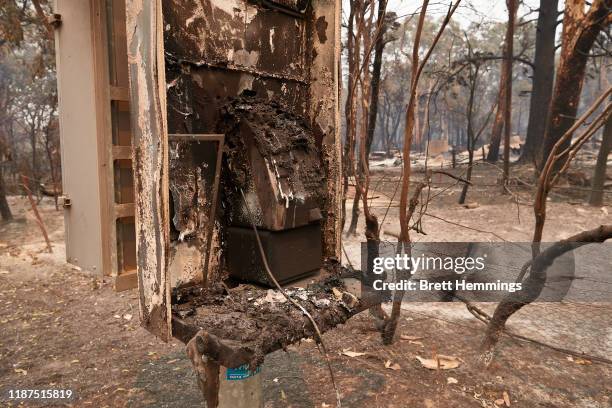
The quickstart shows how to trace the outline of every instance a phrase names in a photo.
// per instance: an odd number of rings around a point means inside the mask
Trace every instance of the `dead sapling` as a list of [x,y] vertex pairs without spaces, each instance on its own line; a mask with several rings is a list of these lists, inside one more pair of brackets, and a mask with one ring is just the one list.
[[[415,110],[417,91],[419,79],[432,53],[450,21],[452,16],[462,1],[458,0],[450,5],[447,13],[431,44],[421,62],[419,60],[422,34],[429,1],[424,0],[420,12],[412,53],[412,67],[409,99],[406,111],[406,122],[404,134],[403,159],[403,169],[401,187],[399,212],[400,224],[400,237],[398,241],[398,253],[403,249],[408,251],[411,243],[409,232],[410,231],[409,222],[411,215],[408,210],[408,195],[410,183],[411,167],[410,155],[415,123]],[[383,330],[383,343],[390,344],[393,340],[400,313],[402,300],[404,295],[404,291],[395,291],[393,298],[392,314]],[[422,185],[418,191],[422,190]]]

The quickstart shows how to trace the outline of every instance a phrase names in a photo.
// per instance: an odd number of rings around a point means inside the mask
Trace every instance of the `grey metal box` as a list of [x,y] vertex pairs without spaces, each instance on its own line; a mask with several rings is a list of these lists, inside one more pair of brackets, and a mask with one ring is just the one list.
[[[308,275],[318,272],[322,264],[322,245],[321,226],[318,222],[310,225],[279,231],[258,230],[259,235],[271,270],[275,278],[282,284],[293,281]],[[269,280],[257,244],[253,229],[240,227],[228,227],[227,254],[226,258],[230,276],[239,280],[259,283],[269,286],[274,286]]]

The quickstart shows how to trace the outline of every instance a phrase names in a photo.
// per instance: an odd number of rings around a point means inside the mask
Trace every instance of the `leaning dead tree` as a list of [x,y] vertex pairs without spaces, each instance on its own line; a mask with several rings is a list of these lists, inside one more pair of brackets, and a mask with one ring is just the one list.
[[612,225],[602,225],[597,228],[579,233],[557,243],[538,254],[531,262],[531,270],[528,278],[523,282],[524,290],[512,295],[508,295],[497,307],[487,327],[485,337],[482,346],[482,359],[485,364],[490,364],[494,356],[495,347],[504,329],[507,319],[523,307],[535,301],[539,296],[544,288],[547,279],[546,272],[556,259],[564,254],[587,244],[600,243],[612,238]]
[[523,282],[524,290],[518,294],[510,294],[498,305],[489,323],[481,348],[482,352],[481,359],[487,366],[493,360],[495,348],[507,321],[512,315],[526,305],[536,300],[541,293],[546,282],[546,271],[556,258],[576,247],[593,242],[602,242],[612,237],[612,226],[602,226],[594,230],[584,232],[559,242],[541,253],[540,248],[546,217],[547,198],[549,193],[569,167],[572,160],[585,143],[607,122],[612,114],[612,103],[607,103],[600,113],[595,116],[582,132],[576,135],[578,128],[583,125],[612,94],[612,86],[606,90],[557,142],[553,147],[539,177],[534,205],[535,226],[532,242],[532,260],[524,265],[516,281],[522,281],[525,274],[530,274]]

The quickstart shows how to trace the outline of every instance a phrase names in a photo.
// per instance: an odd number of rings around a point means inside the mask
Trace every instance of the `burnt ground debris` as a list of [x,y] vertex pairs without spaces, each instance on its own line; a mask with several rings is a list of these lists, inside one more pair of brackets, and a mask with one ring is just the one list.
[[[286,347],[305,338],[313,338],[315,334],[312,325],[300,310],[290,303],[280,292],[247,284],[240,284],[231,289],[227,286],[216,285],[208,290],[198,286],[182,287],[172,291],[173,304],[172,309],[177,330],[175,336],[186,343],[201,329],[206,330],[206,335],[214,339],[209,351],[218,360],[238,365],[245,363],[255,366],[262,363],[266,354]],[[304,288],[287,288],[287,293],[311,314],[322,332],[329,330],[340,324],[345,323],[349,318],[363,309],[363,305],[345,292],[338,274],[344,269],[335,263],[326,267],[327,276],[319,282],[311,284]]]
[[[44,199],[39,208],[54,247],[54,255],[46,254],[43,241],[26,199],[10,197],[10,204],[20,222],[0,226],[0,387],[38,388],[59,387],[75,389],[78,397],[74,406],[125,407],[180,407],[202,403],[192,368],[181,343],[164,344],[139,327],[137,292],[114,293],[109,283],[93,284],[90,273],[73,270],[64,260],[62,213],[54,211],[52,201]],[[608,407],[610,403],[612,373],[608,365],[586,362],[536,345],[505,338],[500,345],[500,354],[493,366],[485,372],[473,365],[484,326],[473,318],[461,304],[415,304],[400,320],[398,333],[421,338],[422,345],[399,339],[393,346],[381,346],[380,334],[373,330],[373,320],[365,313],[357,315],[340,328],[326,332],[324,336],[345,404],[352,407],[436,407],[493,406],[504,390],[509,393],[513,406],[577,408]],[[263,367],[266,407],[306,407],[332,405],[335,398],[329,383],[327,368],[313,341],[304,341],[267,356]],[[609,305],[555,304],[531,305],[510,321],[511,329],[546,342],[595,354],[606,352],[606,331],[610,326]],[[486,187],[476,186],[473,193],[481,205],[474,210],[455,205],[460,188],[453,188],[430,206],[436,215],[453,221],[471,215],[465,222],[478,229],[487,230],[495,218],[498,233],[506,239],[518,241],[528,239],[531,228],[530,208],[521,207],[521,224],[512,217],[496,218],[499,213],[515,214],[517,204]],[[553,240],[578,229],[603,223],[610,216],[598,208],[559,202],[553,198],[545,239]],[[428,240],[442,240],[445,234],[459,240],[473,238],[491,240],[490,234],[474,232],[428,217],[424,222]],[[414,356],[430,357],[434,352],[458,356],[466,362],[454,370],[438,372],[422,368]],[[345,241],[347,252],[353,254],[362,238],[353,236]],[[475,176],[485,185],[493,178],[481,168],[475,168]],[[363,357],[351,358],[341,354],[344,349],[368,353]],[[401,370],[386,369],[384,365],[387,360],[400,364]],[[456,379],[458,384],[448,384],[448,376]],[[394,221],[388,221],[386,229],[393,225]],[[387,208],[382,201],[380,211]],[[48,406],[64,406],[59,402]]]

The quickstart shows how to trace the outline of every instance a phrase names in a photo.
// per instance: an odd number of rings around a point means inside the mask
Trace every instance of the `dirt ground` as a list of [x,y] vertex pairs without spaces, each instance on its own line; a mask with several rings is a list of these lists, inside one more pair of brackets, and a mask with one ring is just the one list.
[[[19,405],[7,399],[7,389],[73,389],[77,398],[64,404],[55,402],[45,406],[112,407],[184,407],[201,405],[201,398],[182,344],[160,342],[139,327],[137,291],[115,293],[108,282],[102,282],[64,262],[63,218],[45,198],[40,210],[53,242],[53,254],[46,253],[44,243],[25,198],[11,197],[10,204],[18,221],[0,226],[0,401],[3,407]],[[344,407],[504,407],[504,395],[512,407],[612,407],[612,366],[571,356],[541,346],[504,337],[499,346],[499,355],[487,371],[475,363],[484,326],[465,311],[463,304],[406,304],[395,345],[383,346],[367,312],[324,336],[343,397]],[[427,235],[414,235],[419,240],[529,241],[533,223],[530,205],[531,194],[527,187],[516,188],[517,196],[501,195],[493,177],[482,166],[475,173],[475,184],[468,195],[469,209],[455,204],[460,188],[451,180],[434,176],[436,197],[426,211],[438,218],[423,216],[423,228]],[[510,329],[551,344],[609,358],[612,354],[612,304],[561,304],[531,305],[510,320]],[[268,356],[263,368],[266,407],[332,407],[335,399],[324,361],[312,340]],[[584,194],[579,190],[561,190],[551,199],[544,240],[556,240],[610,221],[610,193],[607,199],[608,207],[594,208],[581,204]],[[373,203],[382,220],[394,184],[383,181],[398,176],[397,170],[380,168]],[[415,357],[431,358],[434,354],[456,356],[460,366],[450,370],[428,370]],[[345,247],[353,263],[358,265],[360,236],[346,238]],[[395,234],[397,208],[391,207],[382,230]],[[351,358],[342,351],[364,353]]]

